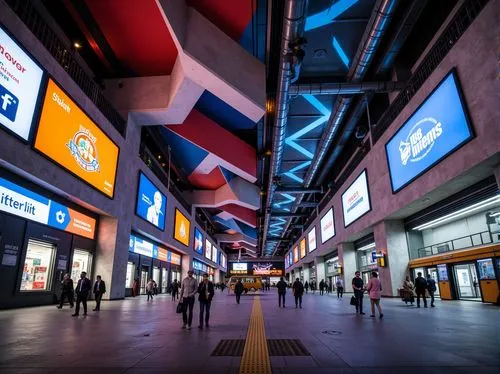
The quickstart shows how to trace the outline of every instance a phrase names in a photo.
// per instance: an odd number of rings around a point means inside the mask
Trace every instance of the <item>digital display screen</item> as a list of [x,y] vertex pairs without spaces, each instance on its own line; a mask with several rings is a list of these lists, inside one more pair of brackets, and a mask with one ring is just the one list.
[[149,222],[158,228],[163,231],[165,227],[165,216],[167,201],[167,197],[141,172],[139,175],[139,182],[136,205],[136,214],[140,217]]
[[308,238],[308,244],[309,252],[310,252],[314,251],[317,247],[316,238],[316,226],[314,226],[309,232],[307,236]]
[[295,263],[299,261],[299,250],[297,245],[295,248],[294,246],[293,256],[294,260],[294,264]]
[[26,141],[29,139],[34,120],[34,116],[36,108],[44,73],[42,69],[32,57],[27,53],[0,27],[0,125],[17,135]]
[[241,271],[247,271],[248,269],[248,264],[246,263],[232,263],[232,270]]
[[371,210],[370,198],[369,195],[367,175],[366,170],[364,170],[342,195],[342,201],[344,221],[345,228]]
[[481,280],[492,280],[496,279],[494,267],[492,258],[489,258],[485,259],[477,260],[479,271],[479,276]]
[[217,262],[218,258],[218,250],[216,246],[214,245],[212,245],[212,260],[213,262]]
[[205,256],[206,258],[211,260],[212,252],[212,247],[211,242],[207,239],[205,239]]
[[195,228],[194,237],[194,249],[198,254],[203,255],[203,233],[197,228]]
[[115,186],[116,171],[118,160],[119,149],[113,142],[78,106],[53,80],[49,79],[38,129],[34,145],[36,149],[107,196],[113,199]]
[[439,281],[447,281],[449,280],[448,276],[448,272],[446,264],[439,264],[438,266],[437,264],[438,277]]
[[190,232],[190,222],[188,218],[182,214],[180,210],[176,208],[175,211],[174,240],[175,239],[186,246],[189,246],[190,242],[189,240]]
[[397,192],[461,146],[471,140],[473,136],[465,105],[461,95],[460,87],[456,73],[452,71],[445,77],[421,105],[385,145],[393,193]]
[[329,240],[330,239],[335,236],[335,230],[334,219],[333,208],[331,208],[321,219],[320,223],[321,229],[321,238],[322,244]]
[[300,242],[300,257],[301,259],[305,257],[306,255],[306,240],[304,237]]

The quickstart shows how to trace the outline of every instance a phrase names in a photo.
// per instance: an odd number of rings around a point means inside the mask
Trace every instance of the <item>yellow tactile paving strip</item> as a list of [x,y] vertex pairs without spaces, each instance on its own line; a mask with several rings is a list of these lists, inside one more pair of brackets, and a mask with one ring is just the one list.
[[243,354],[241,361],[239,373],[242,374],[271,374],[272,372],[267,344],[263,314],[259,295],[254,299],[246,341]]

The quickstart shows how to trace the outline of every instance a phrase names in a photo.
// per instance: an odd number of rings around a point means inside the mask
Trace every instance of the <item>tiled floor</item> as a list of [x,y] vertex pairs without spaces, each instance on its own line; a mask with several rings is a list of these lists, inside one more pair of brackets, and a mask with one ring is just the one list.
[[[212,308],[212,327],[208,330],[180,330],[181,320],[168,296],[160,296],[148,304],[143,297],[121,301],[103,302],[101,313],[90,312],[88,317],[71,318],[71,309],[57,310],[54,306],[0,311],[0,373],[198,373],[238,373],[240,357],[209,357],[210,353],[221,339],[245,339],[253,297],[243,297],[241,305],[236,305],[234,298],[217,292]],[[399,300],[382,300],[385,316],[383,320],[371,319],[368,312],[364,317],[354,315],[348,296],[340,301],[330,295],[305,295],[303,309],[294,309],[289,301],[286,309],[278,309],[275,292],[261,296],[268,339],[300,339],[312,354],[307,357],[271,357],[273,373],[419,373],[498,373],[500,369],[500,308],[473,302],[437,302],[436,309],[407,307]],[[195,304],[195,327],[198,310]]]

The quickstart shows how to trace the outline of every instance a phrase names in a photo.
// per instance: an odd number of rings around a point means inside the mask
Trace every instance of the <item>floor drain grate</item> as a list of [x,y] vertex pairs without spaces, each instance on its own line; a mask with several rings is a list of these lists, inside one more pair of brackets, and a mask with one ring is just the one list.
[[243,354],[245,344],[245,340],[221,340],[217,346],[211,354],[211,356],[242,356]]
[[310,352],[306,349],[300,340],[296,339],[267,339],[269,354],[271,356],[311,356]]
[[322,333],[328,335],[338,335],[342,334],[342,332],[334,330],[325,330],[327,331],[323,331]]

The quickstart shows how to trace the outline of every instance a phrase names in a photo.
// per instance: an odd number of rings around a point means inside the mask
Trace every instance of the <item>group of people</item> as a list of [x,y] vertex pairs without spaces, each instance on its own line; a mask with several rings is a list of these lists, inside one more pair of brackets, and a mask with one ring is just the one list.
[[410,303],[413,305],[416,293],[417,303],[417,307],[420,308],[420,299],[422,296],[424,307],[427,308],[427,302],[426,291],[430,297],[431,301],[431,307],[435,307],[435,298],[434,296],[437,289],[436,282],[429,273],[426,278],[423,277],[421,272],[418,272],[414,284],[411,280],[409,276],[407,276],[403,284],[403,294],[401,295],[403,300],[406,304]]
[[87,301],[92,290],[96,304],[93,311],[100,311],[100,306],[103,294],[106,292],[106,286],[100,275],[97,275],[96,280],[93,286],[87,276],[87,272],[82,272],[75,288],[72,280],[69,274],[65,274],[61,283],[61,288],[60,301],[57,307],[58,309],[62,309],[65,299],[67,299],[72,309],[75,303],[74,300],[74,296],[76,293],[76,306],[75,311],[71,316],[79,316],[80,308],[81,303],[83,306],[83,315],[87,316]]
[[153,295],[158,295],[158,286],[156,282],[156,281],[151,278],[147,282],[146,287],[147,301],[152,300],[153,300]]
[[203,280],[198,285],[196,280],[193,276],[194,272],[189,269],[188,276],[181,282],[180,291],[180,305],[183,321],[182,329],[191,329],[196,294],[198,294],[198,299],[200,306],[199,324],[198,329],[208,328],[209,326],[211,303],[215,293],[214,283],[209,280],[208,274],[203,274]]
[[321,280],[319,283],[319,287],[317,286],[316,281],[311,281],[310,284],[307,280],[304,284],[305,293],[308,293],[309,289],[314,293],[315,291],[319,289],[320,295],[324,295],[324,293],[332,293],[336,288],[338,298],[342,298],[344,287],[343,280],[339,277],[336,282],[335,287],[334,287],[332,282]]

